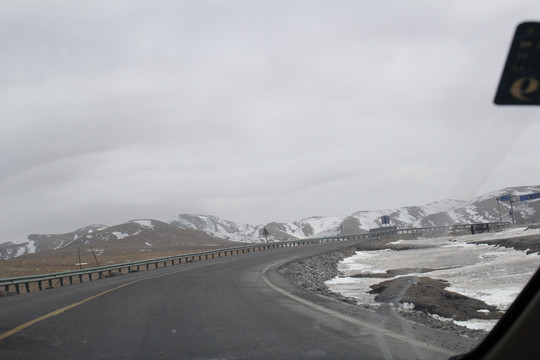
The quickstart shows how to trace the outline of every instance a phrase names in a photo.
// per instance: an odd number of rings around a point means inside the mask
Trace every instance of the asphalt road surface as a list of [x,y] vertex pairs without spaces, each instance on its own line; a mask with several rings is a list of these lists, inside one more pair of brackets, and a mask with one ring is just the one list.
[[179,265],[28,294],[0,298],[0,359],[291,359],[446,359],[453,351],[428,344],[371,326],[363,320],[353,319],[291,295],[279,285],[279,274],[269,268],[288,259],[307,256],[349,245],[354,242],[338,242],[276,249]]

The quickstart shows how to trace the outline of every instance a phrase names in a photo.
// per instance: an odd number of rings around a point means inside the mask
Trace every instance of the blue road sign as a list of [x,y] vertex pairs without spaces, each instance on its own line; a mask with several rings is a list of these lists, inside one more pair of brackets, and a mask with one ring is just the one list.
[[381,216],[381,223],[384,224],[389,224],[390,222],[390,217],[388,216]]
[[504,195],[500,197],[499,200],[502,201],[510,201],[511,199],[511,195]]
[[519,201],[524,201],[529,200],[536,199],[540,198],[540,193],[531,193],[533,194],[521,195],[519,197]]

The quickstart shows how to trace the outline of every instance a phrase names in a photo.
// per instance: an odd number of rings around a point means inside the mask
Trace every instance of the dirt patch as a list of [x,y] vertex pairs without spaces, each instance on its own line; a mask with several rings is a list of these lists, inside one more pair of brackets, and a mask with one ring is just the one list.
[[124,275],[124,274],[117,272],[110,272],[112,273],[107,273],[102,276],[105,278],[110,278],[119,276]]
[[500,246],[508,248],[512,248],[516,250],[520,250],[528,252],[526,254],[539,253],[540,251],[540,235],[528,235],[530,236],[517,237],[513,238],[492,240],[480,241],[470,242],[473,244],[484,244],[496,246]]
[[501,318],[502,313],[496,307],[489,305],[482,301],[475,299],[453,292],[444,289],[450,285],[447,281],[425,277],[406,276],[391,280],[384,281],[371,287],[370,293],[377,294],[375,300],[380,303],[401,304],[409,303],[414,305],[414,309],[429,314],[435,314],[443,317],[461,321],[472,319],[472,318],[489,320]]
[[14,293],[1,290],[0,291],[0,298],[3,297],[16,295]]

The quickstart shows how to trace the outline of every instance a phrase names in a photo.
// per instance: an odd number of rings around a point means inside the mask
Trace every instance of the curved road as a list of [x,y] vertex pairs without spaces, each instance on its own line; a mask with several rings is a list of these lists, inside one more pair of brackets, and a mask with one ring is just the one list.
[[284,281],[275,270],[265,271],[272,266],[291,258],[308,256],[350,245],[355,242],[340,242],[270,250],[180,265],[24,295],[0,298],[0,359],[265,359],[415,359],[443,359],[449,357],[450,352],[441,348],[421,343],[368,326],[363,322],[325,309],[289,294],[276,284]]

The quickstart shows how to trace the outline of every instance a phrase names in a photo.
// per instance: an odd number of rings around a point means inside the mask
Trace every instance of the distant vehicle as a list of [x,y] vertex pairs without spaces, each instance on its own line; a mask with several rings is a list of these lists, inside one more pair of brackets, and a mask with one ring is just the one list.
[[489,232],[489,224],[485,223],[487,224],[473,224],[470,226],[471,232],[471,234]]

